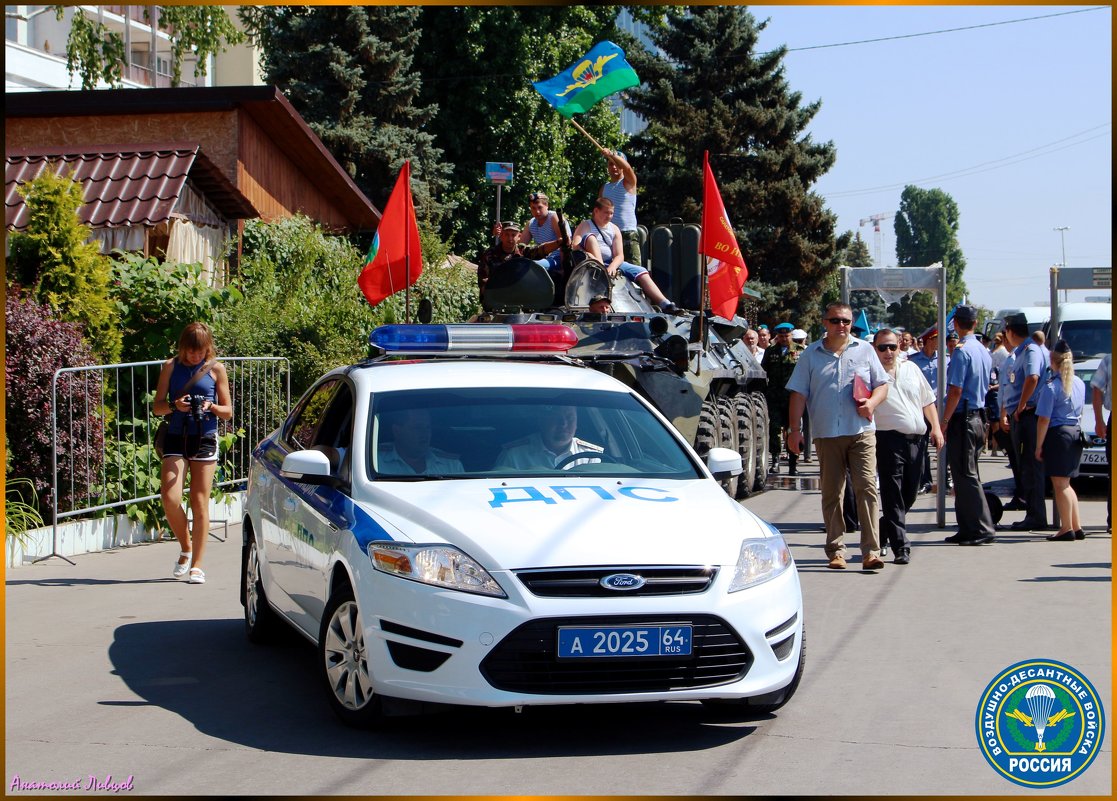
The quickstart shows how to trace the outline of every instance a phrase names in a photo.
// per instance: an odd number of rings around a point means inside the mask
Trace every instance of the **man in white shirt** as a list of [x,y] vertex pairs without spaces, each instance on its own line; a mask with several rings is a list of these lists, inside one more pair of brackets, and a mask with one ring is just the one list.
[[906,532],[906,516],[917,496],[922,476],[925,444],[925,432],[930,431],[930,442],[941,450],[944,440],[937,413],[934,393],[919,367],[910,361],[899,357],[899,340],[892,330],[883,327],[874,336],[874,350],[882,366],[893,382],[888,394],[875,410],[876,440],[876,462],[879,479],[881,545],[892,547],[895,564],[908,564],[910,560],[910,541]]
[[385,422],[390,424],[393,441],[378,448],[375,470],[380,475],[442,475],[463,473],[464,469],[460,459],[451,454],[430,447],[432,428],[429,410],[415,408],[398,412]]
[[600,461],[590,455],[564,462],[568,457],[577,454],[603,453],[604,448],[574,436],[577,426],[577,410],[572,407],[555,407],[543,415],[540,430],[526,437],[507,444],[497,458],[496,468],[537,469],[564,468]]

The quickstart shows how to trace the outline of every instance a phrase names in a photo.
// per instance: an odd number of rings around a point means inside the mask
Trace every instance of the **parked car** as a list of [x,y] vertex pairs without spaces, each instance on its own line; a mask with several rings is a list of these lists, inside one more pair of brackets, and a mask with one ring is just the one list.
[[428,703],[507,707],[538,705],[694,700],[775,710],[794,694],[803,672],[803,603],[795,565],[780,531],[726,496],[717,480],[742,468],[738,452],[713,447],[702,461],[669,422],[629,387],[562,354],[577,338],[563,325],[381,326],[369,338],[377,356],[324,375],[298,402],[286,421],[254,450],[245,505],[241,595],[249,640],[266,641],[278,623],[289,624],[318,647],[317,672],[334,712],[347,724],[365,726]]
[[1087,441],[1080,463],[1079,472],[1081,476],[1094,476],[1104,478],[1108,476],[1108,461],[1105,448],[1106,439],[1095,434],[1096,423],[1091,399],[1092,393],[1090,382],[1101,360],[1096,358],[1074,363],[1075,374],[1086,384],[1086,398],[1081,425],[1081,429]]

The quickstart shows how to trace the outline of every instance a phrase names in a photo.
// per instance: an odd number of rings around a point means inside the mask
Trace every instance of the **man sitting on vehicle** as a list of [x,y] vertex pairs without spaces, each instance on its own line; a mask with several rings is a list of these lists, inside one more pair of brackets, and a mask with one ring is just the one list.
[[494,270],[499,269],[500,265],[512,259],[522,257],[537,261],[539,265],[549,269],[549,263],[545,257],[560,247],[562,243],[557,240],[526,248],[519,240],[522,228],[512,220],[495,225],[494,230],[499,237],[499,242],[482,253],[478,263],[478,281],[479,295],[483,297],[486,284]]
[[[526,223],[519,236],[519,241],[526,245],[532,242],[541,245],[557,242],[561,245],[562,235],[562,227],[566,227],[566,233],[568,240],[570,236],[569,226],[564,221],[560,224],[558,213],[549,210],[549,197],[541,192],[534,192],[529,197],[529,207],[533,218]],[[545,260],[547,269],[554,275],[562,272],[561,251],[557,248],[546,255]]]
[[655,283],[647,269],[624,261],[624,253],[620,229],[610,221],[613,213],[613,202],[606,197],[600,197],[595,201],[591,218],[581,222],[575,230],[572,245],[605,266],[610,280],[620,271],[642,289],[649,302],[657,306],[665,313],[673,314],[678,311],[677,306],[670,302]]
[[[496,459],[496,469],[508,468],[521,469],[547,469],[559,466],[565,458],[575,454],[604,452],[602,447],[576,437],[577,421],[577,411],[574,407],[546,407],[541,415],[542,423],[539,431],[521,439],[508,443]],[[567,462],[561,467],[576,466],[601,460],[589,456]]]
[[432,425],[430,414],[427,409],[405,409],[399,412],[385,416],[389,422],[394,441],[378,448],[375,470],[379,475],[441,475],[465,472],[460,460],[452,455],[430,447]]

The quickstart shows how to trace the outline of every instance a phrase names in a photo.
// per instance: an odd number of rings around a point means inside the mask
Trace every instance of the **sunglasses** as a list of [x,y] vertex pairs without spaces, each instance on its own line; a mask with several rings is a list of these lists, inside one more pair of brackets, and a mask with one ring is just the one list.
[[828,322],[834,325],[852,325],[852,320],[848,318],[833,317],[831,318],[827,318],[827,322]]
[[894,351],[898,350],[898,344],[881,344],[876,346],[876,347],[879,352]]

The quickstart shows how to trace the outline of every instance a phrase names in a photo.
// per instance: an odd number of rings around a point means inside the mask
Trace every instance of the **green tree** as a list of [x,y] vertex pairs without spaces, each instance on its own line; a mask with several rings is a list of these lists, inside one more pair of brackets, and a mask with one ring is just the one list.
[[[208,58],[244,40],[244,34],[237,29],[222,6],[158,6],[157,28],[170,34],[172,86],[180,86],[182,66],[187,54],[196,57],[195,76],[206,76]],[[90,19],[82,9],[74,9],[66,47],[68,72],[71,77],[76,73],[82,78],[82,89],[94,89],[100,80],[112,86],[121,86],[126,58],[123,36],[97,19]],[[57,19],[64,19],[66,6],[53,6]],[[144,16],[150,25],[152,7],[145,7]]]
[[421,33],[416,25],[421,9],[398,6],[249,6],[240,8],[240,16],[253,40],[262,47],[265,80],[279,87],[358,186],[378,206],[385,204],[404,160],[411,160],[414,198],[419,219],[437,222],[452,204],[445,198],[447,169],[429,128],[439,106],[420,99],[421,77],[413,65]]
[[[940,262],[946,268],[948,309],[959,303],[967,291],[964,279],[965,261],[957,237],[960,216],[957,205],[951,196],[939,189],[924,189],[909,185],[902,191],[900,208],[895,217],[896,250],[898,267],[921,267]],[[893,322],[914,331],[920,331],[935,323],[937,317],[935,296],[928,292],[919,292],[890,307]]]
[[[502,189],[501,216],[505,219],[527,220],[527,195],[536,190],[547,192],[553,209],[563,209],[572,225],[587,215],[606,176],[605,161],[590,142],[543,100],[531,83],[557,75],[600,40],[611,37],[618,9],[609,7],[561,6],[533,7],[427,6],[422,9],[423,38],[416,61],[423,75],[423,102],[439,102],[439,113],[430,126],[451,165],[451,196],[458,210],[442,224],[441,233],[457,252],[472,256],[491,243],[490,233],[495,215],[496,187],[489,183],[484,172],[485,161],[514,163],[514,183]],[[605,101],[577,119],[604,146],[615,148],[622,144],[618,115]]]
[[85,337],[97,356],[106,363],[114,363],[121,353],[121,336],[117,311],[109,296],[110,261],[100,253],[98,244],[89,241],[90,228],[79,220],[78,211],[83,202],[83,187],[69,176],[60,176],[48,170],[19,189],[28,211],[29,221],[25,231],[11,233],[9,261],[15,281],[30,292],[33,298],[55,310],[62,321],[80,323]]
[[641,180],[639,215],[644,224],[679,217],[692,222],[701,219],[703,153],[708,150],[712,168],[749,269],[749,284],[774,304],[769,310],[795,319],[816,305],[833,265],[835,217],[809,188],[833,165],[836,155],[833,143],[815,143],[805,130],[820,108],[820,100],[803,106],[801,94],[791,90],[783,74],[784,48],[757,53],[758,34],[766,27],[741,6],[694,7],[687,14],[670,17],[650,34],[657,52],[630,50],[630,60],[644,83],[629,94],[627,105],[648,120],[648,127],[633,139],[630,154]]

